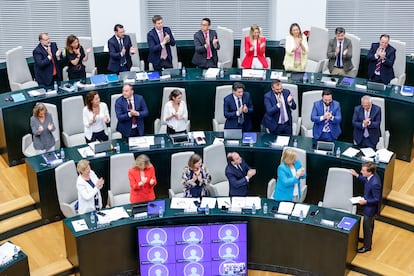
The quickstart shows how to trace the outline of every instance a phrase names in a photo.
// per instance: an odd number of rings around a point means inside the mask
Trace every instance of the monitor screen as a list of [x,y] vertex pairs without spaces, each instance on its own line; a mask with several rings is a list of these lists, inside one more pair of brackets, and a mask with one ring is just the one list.
[[232,222],[224,224],[178,225],[179,226],[157,227],[138,227],[138,258],[140,262],[140,269],[141,275],[155,276],[162,275],[200,275],[247,275],[247,222]]

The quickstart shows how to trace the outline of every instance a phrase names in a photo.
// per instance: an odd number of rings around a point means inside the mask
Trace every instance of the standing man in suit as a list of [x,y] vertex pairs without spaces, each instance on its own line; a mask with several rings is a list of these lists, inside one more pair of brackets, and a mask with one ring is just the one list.
[[239,82],[235,82],[232,87],[232,94],[227,95],[224,99],[224,116],[226,120],[224,128],[227,129],[241,129],[244,131],[251,131],[252,125],[250,115],[253,111],[253,105],[249,93],[244,91],[246,86]]
[[53,81],[59,81],[61,78],[61,73],[58,62],[59,62],[61,55],[61,50],[57,46],[56,42],[50,42],[50,39],[48,33],[40,33],[38,39],[39,37],[39,43],[33,51],[35,79],[39,85],[49,86],[53,85]]
[[314,123],[313,128],[313,137],[315,140],[332,141],[336,140],[341,133],[341,129],[340,125],[341,121],[341,110],[339,102],[333,100],[332,93],[329,89],[325,89],[322,93],[322,99],[318,101],[314,102],[311,115],[311,121]]
[[335,75],[339,75],[346,76],[353,69],[352,58],[352,44],[351,40],[345,37],[345,29],[342,27],[337,27],[335,30],[335,37],[329,41],[327,52],[327,56],[329,60],[328,67],[331,74]]
[[376,165],[372,162],[366,162],[362,164],[361,170],[361,174],[358,174],[355,170],[351,169],[350,172],[354,176],[364,184],[364,198],[359,201],[359,204],[363,206],[363,211],[364,217],[363,224],[364,242],[364,246],[358,249],[358,253],[364,253],[371,250],[372,246],[372,239],[374,228],[374,222],[375,218],[379,212],[382,199],[381,182],[380,178],[376,172]]
[[240,156],[237,152],[231,152],[227,154],[227,159],[228,163],[225,169],[225,173],[227,178],[229,182],[229,196],[248,196],[249,182],[252,177],[256,174],[256,169],[252,169]]
[[193,64],[200,68],[206,68],[217,67],[218,58],[217,51],[221,48],[219,43],[217,34],[215,30],[210,29],[211,22],[209,18],[203,18],[201,22],[201,29],[194,34],[195,53],[192,59]]
[[291,93],[288,89],[284,89],[280,80],[276,79],[272,81],[271,90],[264,95],[265,113],[262,122],[263,127],[269,132],[273,134],[279,135],[281,134],[292,135],[292,117],[291,110],[296,110],[296,104]]
[[394,74],[393,67],[395,61],[396,49],[389,44],[390,36],[386,34],[380,35],[380,43],[372,43],[370,50],[367,56],[368,63],[368,78],[372,81],[387,84],[394,78]]
[[154,28],[150,30],[147,34],[147,41],[149,48],[148,62],[152,63],[155,70],[159,71],[165,68],[173,68],[172,59],[172,55],[170,46],[175,46],[176,43],[170,28],[163,26],[163,18],[159,15],[154,15],[152,19],[153,25],[154,23]]
[[140,136],[144,135],[144,122],[143,118],[149,115],[148,109],[144,99],[141,95],[135,94],[133,89],[130,84],[124,84],[122,90],[122,96],[117,99],[115,103],[115,110],[118,121],[117,127],[116,129],[121,133],[123,138],[126,139],[129,137],[133,137]]
[[[125,34],[125,31],[123,25],[117,23],[114,27],[114,31],[115,33],[108,41],[109,56],[108,71],[118,74],[120,72],[125,71],[129,71],[132,65],[131,55],[135,54],[136,50],[133,46],[131,40],[129,36]],[[135,40],[134,44],[137,42]]]
[[372,100],[370,96],[366,95],[361,98],[361,105],[355,107],[352,120],[353,128],[353,138],[356,145],[363,148],[365,147],[369,147],[376,150],[376,146],[378,142],[381,135],[380,127],[381,123],[381,108],[373,103],[372,105]]

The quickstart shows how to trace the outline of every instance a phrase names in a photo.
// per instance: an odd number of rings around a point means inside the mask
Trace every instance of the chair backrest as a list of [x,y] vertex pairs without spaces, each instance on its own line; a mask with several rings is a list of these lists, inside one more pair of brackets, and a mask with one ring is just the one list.
[[66,217],[71,217],[77,213],[73,210],[68,209],[68,205],[72,204],[73,202],[77,200],[78,196],[76,185],[77,177],[78,177],[75,164],[73,160],[70,160],[60,165],[55,169],[56,189],[58,198],[62,212]]
[[[219,124],[223,124],[223,128],[226,120],[224,116],[224,97],[232,93],[232,85],[223,85],[221,86],[216,86],[215,103],[215,108],[214,117],[217,121]],[[214,130],[217,131],[221,131],[219,130]]]
[[182,183],[182,175],[184,167],[187,166],[188,162],[189,159],[194,152],[192,151],[184,151],[186,152],[181,152],[175,153],[171,155],[171,163],[170,184],[170,189],[176,194],[183,193],[183,189],[184,187]]
[[[10,50],[6,52],[6,61],[7,71],[10,87],[12,91],[25,88],[33,87],[37,86],[37,83],[33,81],[33,78],[30,72],[29,67],[26,60],[22,46],[20,46]],[[28,82],[33,82],[30,86],[25,87],[24,84]],[[14,83],[21,84],[22,87],[15,86]]]
[[308,60],[312,60],[317,62],[326,58],[327,49],[329,40],[328,35],[328,29],[314,26],[312,26],[310,30],[310,32],[308,44]]
[[213,144],[208,146],[203,149],[203,162],[205,166],[209,172],[212,178],[211,183],[213,185],[216,183],[222,182],[227,180],[225,173],[225,169],[227,165],[227,160],[226,155],[225,148],[223,143]]
[[62,131],[69,135],[69,136],[85,132],[84,131],[83,118],[83,110],[84,104],[83,97],[79,95],[80,96],[74,96],[62,99]]
[[163,89],[163,93],[161,109],[160,116],[162,126],[163,125],[165,125],[165,122],[163,121],[164,115],[164,108],[165,104],[169,101],[169,96],[172,91],[176,89],[178,89],[182,94],[182,102],[183,100],[186,104],[187,103],[186,94],[185,88],[175,87],[164,87]]
[[271,199],[272,198],[273,198],[274,191],[275,191],[276,184],[276,180],[277,179],[273,178],[269,180],[267,187],[267,198]]
[[114,196],[121,194],[130,193],[130,185],[128,175],[128,170],[133,166],[134,162],[134,157],[133,153],[121,153],[123,154],[118,154],[110,156],[110,190]]
[[136,48],[136,53],[132,55],[131,54],[132,67],[137,67],[141,69],[139,70],[144,70],[144,68],[141,68],[141,63],[140,59],[139,50],[137,44],[136,33],[126,33],[126,35],[129,35],[131,40],[132,46]]
[[112,139],[118,139],[122,137],[120,133],[119,132],[119,137],[114,137],[114,134],[117,132],[116,129],[118,122],[118,121],[115,110],[115,103],[118,98],[122,96],[122,94],[114,94],[112,95],[111,96],[111,109],[110,113],[111,119],[111,128],[110,126],[111,131]]
[[358,72],[360,61],[360,37],[356,36],[355,35],[350,33],[346,33],[345,37],[350,39],[352,44],[352,63],[354,67],[351,71],[350,74],[352,77],[356,77]]
[[[314,102],[321,99],[322,91],[323,90],[314,90],[312,91],[308,91],[303,93],[302,96],[302,104],[301,109],[302,125],[308,130],[309,130],[313,128],[313,123],[311,120],[311,114]],[[303,132],[302,135],[304,135]]]
[[60,134],[59,118],[58,117],[57,109],[56,105],[48,103],[44,103],[45,106],[50,114],[51,114],[53,121],[55,125],[55,131],[53,132],[52,133],[55,139],[55,148],[56,150],[60,148],[61,145]]
[[181,69],[180,63],[178,59],[177,48],[175,44],[174,46],[170,46],[171,51],[172,59],[173,68],[176,69]]
[[234,31],[228,28],[220,26],[218,26],[216,30],[220,43],[220,51],[218,51],[218,61],[222,64],[224,68],[230,68],[232,67],[234,52],[234,41],[233,37]]
[[406,42],[404,42],[397,40],[393,40],[391,39],[388,43],[396,49],[396,56],[393,68],[394,70],[395,77],[399,77],[406,72]]
[[79,41],[79,42],[83,47],[85,51],[89,48],[91,49],[91,51],[88,56],[88,60],[85,62],[84,60],[83,63],[85,66],[85,70],[87,74],[87,78],[88,77],[91,75],[95,75],[97,70],[96,68],[95,61],[93,45],[91,37],[78,37]]
[[353,177],[348,169],[331,167],[329,169],[325,189],[323,201],[323,207],[331,208],[336,209],[342,210],[348,212],[353,212],[353,206],[350,199],[353,195]]
[[292,120],[294,123],[298,121],[299,113],[299,107],[300,109],[298,98],[298,89],[297,85],[284,83],[283,86],[283,88],[290,90],[291,93],[296,104],[296,109],[294,110],[292,110]]
[[[240,47],[240,63],[244,60],[245,54],[246,56],[245,51],[244,38],[249,35],[250,31],[250,27],[245,27],[247,28],[243,28],[242,31]],[[261,32],[261,27],[260,30]]]
[[385,124],[385,102],[384,98],[376,97],[371,97],[372,103],[380,107],[381,109],[381,121],[380,126],[381,136],[384,137],[386,129]]

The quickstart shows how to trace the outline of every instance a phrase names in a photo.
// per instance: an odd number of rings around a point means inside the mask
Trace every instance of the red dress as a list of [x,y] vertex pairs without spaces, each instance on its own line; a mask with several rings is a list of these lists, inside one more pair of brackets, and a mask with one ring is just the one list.
[[[243,61],[242,62],[242,68],[249,69],[251,69],[254,56],[254,50],[249,50],[252,46],[250,38],[250,36],[246,36],[244,39],[245,47],[245,51],[246,55]],[[257,57],[262,64],[264,69],[268,69],[268,64],[266,60],[265,54],[266,46],[265,48],[264,46],[262,50],[260,47],[261,42],[266,44],[266,38],[264,37],[260,37],[257,41],[256,47]]]
[[[149,167],[144,169],[144,175],[146,178],[146,182],[141,187],[137,184],[141,182],[141,176],[140,169],[134,167],[130,168],[128,172],[128,176],[130,183],[130,202],[133,203],[148,201],[155,200],[154,187],[157,183],[154,166],[152,165]],[[150,183],[151,178],[155,180],[155,182],[152,186]]]

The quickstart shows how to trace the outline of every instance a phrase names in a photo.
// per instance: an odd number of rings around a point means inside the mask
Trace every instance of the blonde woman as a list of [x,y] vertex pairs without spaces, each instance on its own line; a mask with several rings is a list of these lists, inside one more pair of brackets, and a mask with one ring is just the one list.
[[133,167],[129,169],[128,173],[128,177],[130,182],[130,202],[135,203],[149,201],[154,200],[155,198],[154,188],[157,183],[155,173],[155,169],[147,155],[141,153],[136,159]]
[[266,48],[266,37],[259,35],[261,34],[260,27],[254,23],[250,28],[250,35],[244,38],[245,52],[246,54],[244,59],[242,62],[242,68],[249,69],[253,68],[254,69],[268,69],[268,64],[266,60],[265,54]]
[[283,63],[285,70],[290,71],[305,71],[307,60],[308,48],[307,39],[305,35],[301,31],[300,27],[297,23],[293,23],[290,27],[289,35],[286,37],[285,54]]
[[296,159],[296,151],[292,149],[286,149],[283,153],[281,158],[281,162],[277,170],[277,179],[276,188],[274,193],[273,198],[278,201],[292,201],[296,192],[299,199],[301,197],[300,192],[300,180],[306,178],[306,173],[299,160]]
[[50,151],[54,150],[55,144],[55,140],[52,132],[55,131],[55,126],[51,114],[47,110],[46,106],[42,103],[36,103],[33,109],[33,115],[30,119],[30,123],[33,136],[33,145],[36,151],[40,152]]
[[98,178],[94,171],[91,169],[89,161],[83,159],[78,162],[77,166],[77,170],[79,174],[76,184],[77,189],[78,193],[78,210],[79,214],[83,214],[89,212],[101,209],[102,207],[102,200],[100,191],[104,184],[104,180],[102,177],[98,179]]

